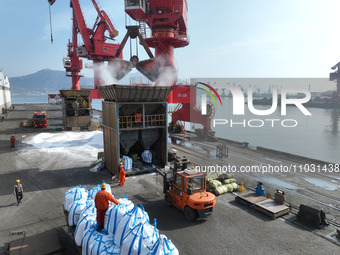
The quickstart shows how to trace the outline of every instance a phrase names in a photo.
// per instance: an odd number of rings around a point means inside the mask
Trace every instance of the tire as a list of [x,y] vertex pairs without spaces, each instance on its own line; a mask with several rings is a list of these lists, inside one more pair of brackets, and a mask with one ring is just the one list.
[[196,220],[198,217],[196,210],[192,209],[191,207],[187,206],[186,208],[185,206],[184,213],[185,217],[189,220],[192,221]]
[[165,201],[167,206],[171,207],[172,205],[172,199],[169,193],[166,193],[165,196]]

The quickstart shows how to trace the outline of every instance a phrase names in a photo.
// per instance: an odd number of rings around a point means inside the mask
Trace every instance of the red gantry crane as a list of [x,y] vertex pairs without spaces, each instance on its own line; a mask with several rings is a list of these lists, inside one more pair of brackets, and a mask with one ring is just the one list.
[[[187,46],[189,44],[189,40],[187,32],[187,18],[188,12],[186,0],[125,0],[125,11],[131,18],[139,23],[141,33],[147,46],[155,49],[155,57],[156,58],[138,62],[136,68],[149,79],[156,82],[156,85],[175,85],[177,78],[177,73],[174,64],[174,49]],[[148,26],[150,30],[147,29],[146,25]],[[162,84],[165,82],[169,84]]]
[[[97,18],[92,28],[87,28],[83,14],[80,5],[79,0],[70,0],[70,6],[73,11],[73,15],[72,20],[73,24],[72,29],[72,41],[69,41],[68,46],[68,56],[63,59],[65,70],[66,68],[66,75],[72,78],[72,90],[79,90],[79,80],[82,76],[80,72],[84,66],[80,57],[92,60],[94,65],[101,65],[106,61],[111,62],[116,56],[116,52],[119,47],[119,44],[109,43],[106,41],[109,39],[113,40],[118,35],[118,31],[114,27],[108,16],[104,10],[100,10],[95,0],[91,0],[97,12]],[[95,70],[94,75],[94,83],[95,87],[103,85],[98,73]],[[84,45],[78,46],[78,34],[80,34]],[[48,0],[49,4],[53,5],[56,0]],[[122,58],[122,53],[117,57]],[[108,37],[106,36],[106,32],[108,32]]]
[[[203,125],[203,134],[205,137],[210,129],[211,118],[215,115],[213,105],[208,105],[208,115],[202,115],[200,111],[196,106],[196,86],[184,85],[176,85],[177,77],[177,73],[174,64],[174,49],[187,46],[189,42],[187,19],[188,17],[188,8],[186,0],[125,0],[125,11],[131,18],[139,23],[140,30],[146,44],[150,47],[155,49],[155,58],[138,62],[135,67],[148,78],[156,83],[156,85],[175,85],[166,102],[176,104],[175,110],[171,112],[172,116],[172,126],[178,123],[184,133],[186,132],[181,122],[185,121],[193,123],[198,123]],[[147,33],[146,24],[151,31]],[[206,84],[202,84],[206,86],[210,86]]]
[[[79,80],[81,76],[82,64],[80,57],[86,58],[93,61],[94,65],[102,64],[106,61],[109,62],[110,70],[118,81],[122,78],[134,67],[157,85],[165,85],[163,86],[175,85],[175,86],[167,101],[178,105],[172,113],[172,124],[183,121],[202,124],[205,130],[210,130],[210,119],[212,115],[202,115],[196,105],[196,86],[176,85],[177,79],[177,73],[174,63],[174,49],[187,46],[189,42],[187,25],[188,9],[186,0],[125,0],[125,12],[139,25],[131,26],[127,26],[127,32],[121,44],[107,43],[107,39],[113,39],[118,35],[118,31],[113,26],[105,11],[99,9],[95,0],[91,0],[97,12],[98,16],[92,29],[86,27],[85,21],[80,7],[79,0],[70,0],[70,6],[73,10],[73,21],[72,40],[68,44],[68,57],[64,59],[64,65],[68,76],[72,77],[72,90],[79,90]],[[139,38],[139,43],[143,46],[150,59],[139,61],[138,56],[132,56],[129,61],[122,59],[122,52],[129,37],[133,39]],[[95,69],[94,73],[95,87],[103,85],[100,80],[98,72]],[[82,46],[78,46],[78,34],[80,34],[84,43]],[[101,98],[98,92],[96,97],[91,94],[90,98]],[[151,51],[150,48],[155,48],[155,57]],[[48,0],[51,6],[56,0]],[[104,35],[107,31],[109,35],[108,38]]]

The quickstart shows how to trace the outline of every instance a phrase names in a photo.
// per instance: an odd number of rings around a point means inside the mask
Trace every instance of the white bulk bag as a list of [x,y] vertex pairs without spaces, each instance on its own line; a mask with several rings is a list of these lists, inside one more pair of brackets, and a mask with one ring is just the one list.
[[82,199],[86,200],[88,197],[88,192],[86,188],[86,186],[79,185],[74,188],[68,190],[65,195],[64,198],[64,210],[69,211],[69,209],[71,205],[74,201]]
[[141,224],[137,225],[134,228],[130,229],[126,236],[124,238],[121,248],[121,254],[132,255],[137,255],[141,253],[141,247],[142,233],[142,229],[143,225]]
[[125,207],[128,212],[130,212],[134,207],[134,203],[133,205],[132,201],[128,200],[128,194],[126,193],[123,198],[118,199],[118,201],[120,205]]
[[84,231],[85,233],[81,243],[82,249],[82,255],[89,255],[90,253],[90,242],[93,241],[94,237],[98,232],[96,231],[97,227],[97,225],[93,225],[91,226],[85,231]]
[[142,224],[149,223],[149,217],[147,213],[145,211],[143,206],[142,205],[140,209],[138,206],[135,206],[133,210],[130,212],[125,214],[118,223],[114,236],[115,242],[120,248],[122,245],[123,240],[128,232],[137,225]]
[[100,255],[120,255],[121,253],[121,251],[119,247],[114,243],[113,239],[105,242],[104,245],[100,251]]
[[96,209],[95,204],[93,199],[88,198],[86,201],[86,205],[84,209],[81,212],[79,217],[79,221],[84,217],[87,215],[94,215],[95,218],[96,216]]
[[99,255],[103,249],[107,246],[107,243],[112,243],[113,237],[112,235],[105,234],[101,232],[96,232],[96,233],[92,235],[90,239],[89,244],[88,250],[90,255]]
[[154,226],[153,226],[149,223],[148,222],[143,225],[142,234],[142,241],[140,247],[141,245],[141,252],[145,251],[149,251],[152,249],[159,239],[159,232],[156,226],[157,226],[157,223],[155,218],[154,220]]
[[79,221],[76,228],[74,235],[74,239],[77,246],[81,246],[84,235],[89,228],[95,225],[96,225],[96,216],[95,216],[88,214],[80,220]]
[[86,206],[86,200],[80,199],[82,200],[77,200],[72,203],[69,210],[68,219],[68,225],[71,226],[76,226],[78,222],[80,214]]
[[168,238],[164,235],[160,235],[160,237],[151,250],[147,249],[142,250],[140,254],[143,255],[179,255],[179,253],[177,249],[171,241],[167,239]]
[[110,206],[106,212],[104,222],[104,228],[109,232],[107,233],[115,234],[115,233],[118,223],[125,214],[129,212],[134,208],[134,204],[129,200],[127,198],[127,193],[122,199],[118,199],[119,204],[118,205],[114,204]]

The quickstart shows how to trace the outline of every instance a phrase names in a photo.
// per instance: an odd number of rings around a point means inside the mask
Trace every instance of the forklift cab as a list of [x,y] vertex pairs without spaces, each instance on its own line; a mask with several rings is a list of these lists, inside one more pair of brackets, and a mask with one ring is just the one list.
[[190,170],[187,170],[179,172],[175,172],[172,181],[172,185],[169,185],[169,189],[165,195],[166,203],[170,206],[172,205],[184,211],[185,216],[190,220],[194,220],[198,218],[198,217],[202,218],[206,217],[211,214],[214,207],[216,203],[216,197],[211,193],[206,191],[206,177],[204,173],[191,172]]

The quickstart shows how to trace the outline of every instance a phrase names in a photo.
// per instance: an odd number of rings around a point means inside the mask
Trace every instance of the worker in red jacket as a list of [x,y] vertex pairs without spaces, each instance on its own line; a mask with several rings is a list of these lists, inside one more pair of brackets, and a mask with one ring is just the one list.
[[98,227],[97,231],[99,231],[103,229],[104,225],[105,214],[109,206],[109,201],[110,201],[116,204],[119,204],[119,202],[114,198],[112,194],[106,191],[107,185],[104,183],[102,183],[101,186],[101,191],[97,192],[96,196],[95,197],[95,204],[97,211],[97,221]]
[[10,138],[11,143],[11,147],[14,148],[15,146],[15,137],[13,133],[12,136]]
[[125,172],[122,162],[120,162],[120,171],[119,169],[120,175],[120,185],[123,186],[124,186],[125,180]]

